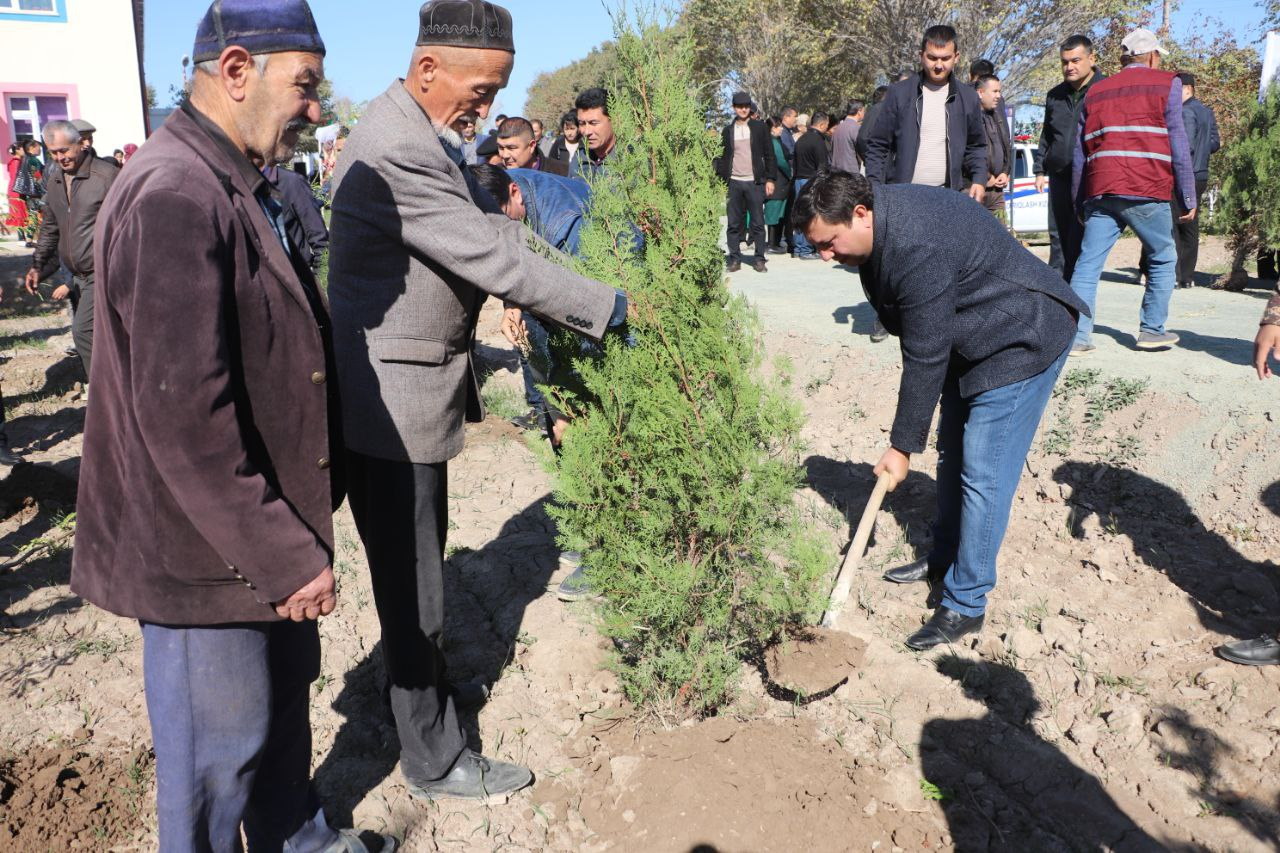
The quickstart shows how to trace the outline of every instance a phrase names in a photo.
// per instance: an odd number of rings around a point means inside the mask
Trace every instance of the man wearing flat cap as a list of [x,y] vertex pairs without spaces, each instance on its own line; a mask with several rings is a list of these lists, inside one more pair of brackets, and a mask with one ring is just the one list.
[[346,853],[396,849],[390,837],[367,840],[330,828],[310,781],[309,687],[321,666],[317,619],[335,608],[332,513],[342,498],[341,447],[327,312],[315,280],[285,226],[281,199],[259,170],[289,157],[303,127],[318,120],[324,49],[306,0],[215,0],[196,31],[192,95],[137,155],[102,207],[95,244],[99,306],[92,394],[86,423],[72,589],[87,601],[141,623],[145,691],[156,756],[160,851],[239,851],[242,830],[250,850]]
[[417,798],[499,799],[532,781],[527,769],[485,758],[469,750],[457,713],[460,702],[477,703],[475,685],[449,687],[439,644],[444,625],[442,568],[447,526],[447,462],[463,449],[464,420],[480,421],[484,414],[471,354],[479,308],[490,294],[595,340],[625,319],[626,301],[609,286],[580,277],[531,250],[525,227],[499,213],[485,214],[476,207],[461,168],[460,137],[450,127],[464,114],[486,119],[496,93],[506,85],[514,60],[511,16],[504,8],[479,0],[434,0],[421,7],[419,35],[407,75],[371,103],[352,135],[335,177],[329,282],[348,459],[351,507],[368,555],[392,703],[401,745],[401,770]]

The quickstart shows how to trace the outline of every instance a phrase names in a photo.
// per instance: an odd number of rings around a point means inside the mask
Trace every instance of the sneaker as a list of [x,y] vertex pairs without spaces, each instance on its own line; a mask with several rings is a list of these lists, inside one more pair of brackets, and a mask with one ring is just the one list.
[[528,431],[538,430],[542,429],[542,419],[539,412],[531,408],[528,412],[511,418],[509,422],[521,430]]
[[584,566],[579,565],[558,587],[556,593],[558,599],[565,602],[574,602],[589,599],[594,597],[598,594],[591,585]]
[[561,566],[574,570],[578,569],[582,563],[582,556],[580,552],[572,551],[562,551],[559,556],[559,562]]
[[1184,282],[1180,282],[1176,287],[1183,289],[1188,289],[1196,287],[1193,281],[1186,281]]
[[1096,346],[1092,344],[1086,344],[1078,343],[1073,345],[1069,354],[1070,357],[1084,357],[1092,355],[1096,349]]
[[1159,350],[1171,348],[1179,343],[1180,339],[1176,333],[1170,332],[1158,333],[1140,332],[1136,344],[1137,348],[1145,350]]
[[737,258],[730,258],[726,264],[726,273],[733,273],[738,272],[741,268],[741,261]]
[[487,758],[469,749],[464,749],[451,770],[442,778],[430,781],[416,781],[406,775],[410,796],[431,801],[443,799],[455,799],[476,800],[495,805],[505,803],[510,794],[530,785],[534,779],[531,771],[518,765]]
[[763,273],[767,271],[767,263],[765,258],[757,255],[752,262],[752,268],[757,272]]
[[795,257],[799,260],[821,260],[821,256],[816,253],[808,253],[806,254],[800,254]]

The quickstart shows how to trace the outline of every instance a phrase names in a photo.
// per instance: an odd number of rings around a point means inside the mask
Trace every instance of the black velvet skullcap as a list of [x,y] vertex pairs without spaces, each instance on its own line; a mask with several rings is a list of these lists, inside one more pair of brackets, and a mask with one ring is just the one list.
[[431,0],[420,8],[420,29],[417,46],[433,45],[475,49],[500,50],[515,54],[511,15],[505,8],[483,0]]

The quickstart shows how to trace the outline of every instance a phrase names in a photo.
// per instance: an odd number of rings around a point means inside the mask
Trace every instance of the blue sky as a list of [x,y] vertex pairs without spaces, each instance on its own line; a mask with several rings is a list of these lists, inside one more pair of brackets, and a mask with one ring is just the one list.
[[[423,0],[311,0],[312,10],[327,47],[326,72],[337,93],[361,102],[382,93],[393,79],[404,75],[417,34],[418,11]],[[503,4],[513,15],[517,55],[509,85],[499,96],[494,113],[518,114],[523,108],[526,90],[538,73],[553,70],[587,54],[591,48],[612,37],[612,24],[602,0],[505,0]],[[181,83],[181,56],[190,53],[196,27],[209,5],[209,0],[154,0],[145,5],[145,63],[148,82],[155,87],[161,107],[170,105],[169,87]]]
[[[417,32],[417,14],[421,0],[310,0],[327,49],[326,70],[338,94],[360,101],[373,98],[405,71]],[[505,0],[514,18],[517,55],[511,80],[495,106],[495,113],[519,114],[523,109],[527,88],[539,72],[553,70],[587,54],[591,48],[612,37],[612,25],[603,0]],[[169,87],[181,81],[181,57],[190,51],[196,26],[208,6],[208,0],[154,0],[146,5],[146,69],[148,80],[155,88],[162,106],[169,105]],[[1174,14],[1174,33],[1180,36],[1202,26],[1207,17],[1217,18],[1233,31],[1247,34],[1252,41],[1262,17],[1255,0],[1185,0]]]

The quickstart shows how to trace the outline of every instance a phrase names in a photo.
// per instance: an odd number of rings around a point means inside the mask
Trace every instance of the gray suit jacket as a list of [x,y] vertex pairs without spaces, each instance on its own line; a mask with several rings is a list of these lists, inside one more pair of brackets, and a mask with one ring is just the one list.
[[347,447],[362,454],[392,460],[433,463],[449,460],[463,449],[463,419],[477,421],[484,415],[471,355],[479,309],[490,293],[597,341],[603,335],[616,303],[613,288],[575,274],[530,250],[526,227],[499,215],[481,213],[473,202],[462,172],[447,154],[428,118],[398,80],[372,102],[349,138],[333,180],[329,294]]

